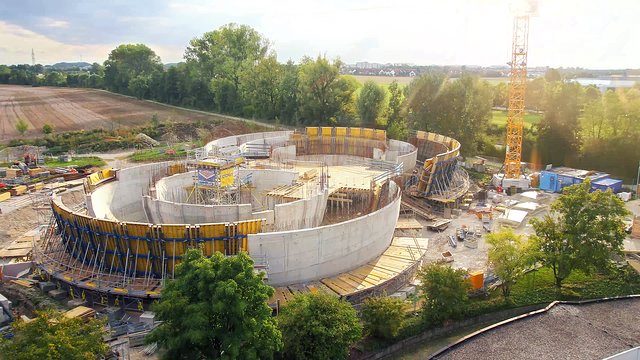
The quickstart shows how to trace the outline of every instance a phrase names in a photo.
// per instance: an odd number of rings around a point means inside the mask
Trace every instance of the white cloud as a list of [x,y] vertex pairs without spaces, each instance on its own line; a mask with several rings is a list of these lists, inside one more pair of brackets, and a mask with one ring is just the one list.
[[45,17],[44,19],[43,17],[41,22],[43,26],[51,28],[60,28],[64,29],[69,27],[69,22],[62,20],[58,20],[50,18]]
[[79,61],[80,57],[85,61],[89,62],[98,61],[102,62],[110,50],[109,45],[100,44],[81,46],[62,43],[23,28],[0,21],[0,44],[11,44],[11,46],[0,49],[0,57],[3,63],[12,64],[22,64],[31,63],[31,49],[33,48],[35,53],[37,62],[43,64],[50,64],[61,61]]

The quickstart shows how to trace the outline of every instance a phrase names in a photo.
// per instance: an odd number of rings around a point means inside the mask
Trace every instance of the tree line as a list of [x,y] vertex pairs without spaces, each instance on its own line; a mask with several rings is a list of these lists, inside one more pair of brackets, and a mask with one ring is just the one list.
[[[304,57],[297,63],[291,60],[280,64],[270,41],[251,27],[231,23],[192,39],[186,48],[183,62],[165,66],[153,50],[143,44],[123,44],[112,50],[103,65],[94,63],[88,71],[52,71],[37,65],[0,66],[0,83],[15,84],[103,88],[110,91],[179,106],[222,113],[292,126],[363,126],[387,129],[390,138],[406,139],[412,129],[437,132],[460,139],[464,155],[483,154],[504,157],[504,148],[496,148],[494,144],[504,142],[505,129],[491,124],[492,108],[507,108],[508,86],[505,82],[492,85],[471,73],[456,73],[455,79],[439,70],[428,71],[404,87],[396,82],[384,87],[369,80],[362,85],[353,76],[341,74],[342,62],[338,59],[331,60],[324,56]],[[594,87],[584,87],[563,78],[559,71],[551,69],[544,76],[528,81],[526,104],[527,111],[543,113],[543,121],[524,133],[522,158],[533,163],[574,166],[605,171],[628,180],[633,179],[640,156],[640,147],[634,146],[640,138],[640,87],[624,90],[610,90],[603,94]]]

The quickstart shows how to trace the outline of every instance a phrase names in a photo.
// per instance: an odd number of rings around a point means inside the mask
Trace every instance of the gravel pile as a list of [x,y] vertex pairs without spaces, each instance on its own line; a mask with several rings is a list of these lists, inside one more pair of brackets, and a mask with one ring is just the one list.
[[640,299],[629,299],[576,306],[570,305],[557,305],[548,312],[508,324],[478,336],[439,356],[438,359],[555,359],[601,359],[640,345]]

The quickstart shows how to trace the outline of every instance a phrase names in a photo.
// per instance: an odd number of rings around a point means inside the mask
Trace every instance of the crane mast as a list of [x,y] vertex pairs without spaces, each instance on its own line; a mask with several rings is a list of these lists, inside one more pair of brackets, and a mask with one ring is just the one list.
[[508,116],[506,133],[506,153],[504,165],[504,179],[519,179],[521,174],[522,146],[525,103],[526,84],[527,80],[527,63],[529,20],[528,15],[514,17],[513,30],[512,52],[508,102]]

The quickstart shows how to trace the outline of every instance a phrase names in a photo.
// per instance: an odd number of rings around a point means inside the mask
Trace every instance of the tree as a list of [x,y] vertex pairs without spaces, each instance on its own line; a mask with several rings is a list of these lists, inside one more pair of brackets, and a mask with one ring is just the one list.
[[581,106],[580,98],[582,89],[580,85],[576,83],[563,83],[557,82],[549,86],[545,93],[545,110],[544,117],[538,126],[538,147],[544,164],[567,165],[574,161],[580,149],[581,142],[578,119],[580,114]]
[[416,129],[435,132],[453,137],[461,142],[463,151],[470,154],[476,152],[481,137],[484,133],[491,115],[492,99],[491,89],[486,81],[480,81],[478,77],[467,74],[463,74],[460,78],[450,81],[442,74],[435,73],[421,76],[409,85],[408,106],[410,119]]
[[382,339],[389,340],[395,338],[398,334],[404,318],[404,302],[398,298],[384,297],[369,297],[363,304],[361,311],[361,317],[364,324],[364,330],[368,335]]
[[541,219],[532,219],[531,223],[536,233],[534,240],[537,244],[539,256],[544,265],[550,267],[553,271],[556,287],[560,288],[563,280],[567,278],[576,269],[589,273],[596,269],[607,269],[610,265],[610,258],[612,254],[620,253],[625,235],[623,223],[623,218],[628,212],[625,208],[623,202],[610,191],[603,192],[599,190],[591,192],[591,181],[587,178],[583,183],[567,187],[563,190],[563,194],[551,205],[552,212]]
[[536,110],[536,111],[545,109],[544,108],[545,91],[547,83],[544,77],[537,77],[527,83],[526,91],[525,104],[526,108]]
[[318,56],[315,61],[305,56],[299,68],[299,93],[300,115],[304,122],[311,125],[328,124],[330,119],[336,119],[345,113],[349,113],[349,106],[353,104],[353,96],[358,82],[354,83],[350,77],[344,77],[340,76],[340,68],[342,64],[338,59],[332,63],[324,57]]
[[274,289],[263,283],[263,274],[255,274],[252,259],[244,253],[231,257],[226,257],[217,251],[211,258],[205,258],[200,249],[191,249],[184,255],[182,263],[176,268],[175,279],[171,281],[163,288],[160,302],[153,307],[158,319],[164,322],[147,337],[148,342],[159,342],[166,350],[164,357],[168,359],[237,358],[249,359],[270,358],[282,347],[281,335],[271,314],[271,309],[266,303]]
[[275,119],[280,107],[280,86],[282,82],[282,65],[278,63],[275,54],[270,55],[270,56],[260,59],[255,65],[244,72],[242,77],[243,89],[243,102],[251,107],[252,113],[247,111],[243,111],[244,116],[254,116],[261,119]]
[[253,66],[258,61],[264,58],[269,53],[269,41],[250,26],[231,23],[221,27],[217,30],[205,33],[202,37],[191,40],[185,54],[186,62],[195,64],[200,76],[208,83],[215,96],[215,100],[219,111],[235,113],[241,111],[243,105],[240,100],[241,81],[242,73]]
[[421,281],[420,287],[424,301],[425,301],[422,309],[423,317],[428,323],[435,324],[439,324],[446,320],[457,319],[461,317],[466,310],[468,302],[468,297],[467,292],[471,286],[466,279],[466,271],[459,269],[453,269],[445,264],[433,263],[423,267],[418,274]]
[[356,312],[348,302],[324,293],[311,293],[297,295],[282,308],[278,321],[284,340],[286,357],[293,359],[344,359],[348,357],[349,347],[361,337],[362,329]]
[[533,262],[533,252],[528,242],[511,230],[503,230],[499,232],[487,235],[487,242],[490,246],[488,253],[488,260],[494,272],[502,282],[501,288],[505,301],[509,298],[512,286],[515,282]]
[[28,124],[22,119],[18,119],[18,120],[15,126],[16,130],[20,133],[21,136],[25,136],[24,135],[28,129]]
[[556,69],[551,68],[546,71],[544,77],[546,81],[551,83],[554,82],[561,82],[562,80],[562,76],[558,70]]
[[403,120],[403,115],[402,110],[404,99],[403,91],[399,86],[397,81],[395,79],[388,87],[389,96],[389,100],[386,113],[387,125],[389,127],[394,123]]
[[[121,93],[132,94],[131,91],[140,89],[140,84],[135,85],[130,89],[130,82],[140,76],[150,76],[155,72],[161,72],[163,69],[160,57],[157,56],[153,50],[143,44],[123,44],[112,50],[104,64],[104,83],[107,89]],[[99,69],[95,69],[99,74]]]
[[364,83],[356,103],[359,116],[363,126],[365,126],[376,129],[377,121],[382,111],[383,105],[385,98],[385,90],[378,85],[373,81],[369,80]]
[[280,118],[284,124],[295,125],[298,119],[298,81],[299,83],[298,74],[298,68],[290,59],[282,68],[282,76],[280,86]]
[[507,108],[508,106],[508,87],[506,82],[501,82],[492,87],[492,97],[493,97],[492,101],[494,107],[498,107]]
[[53,132],[53,128],[51,124],[45,123],[42,128],[43,135],[44,134],[51,134]]
[[130,80],[128,87],[128,93],[134,96],[139,99],[143,99],[147,97],[149,93],[150,89],[150,85],[151,77],[148,75],[138,75]]
[[86,321],[77,318],[73,319],[67,318],[61,312],[47,311],[38,313],[36,318],[28,322],[18,320],[12,324],[12,329],[15,336],[11,339],[0,338],[0,359],[12,360],[45,359],[95,359],[104,355],[108,349],[102,338],[106,333],[104,321],[93,319]]

